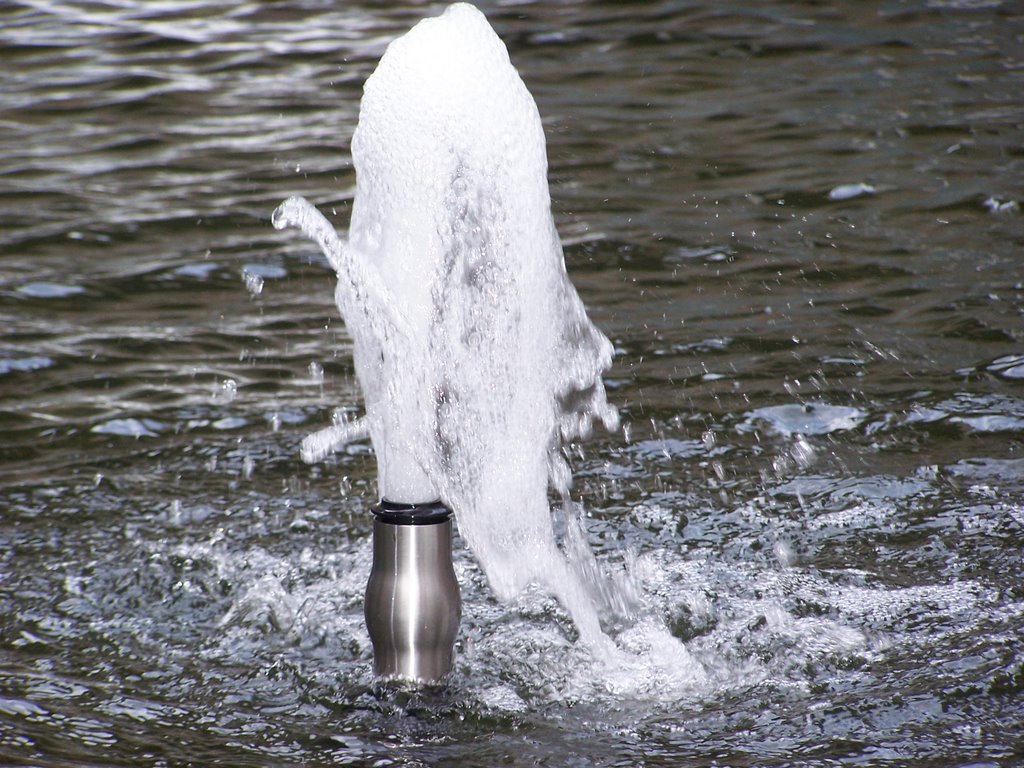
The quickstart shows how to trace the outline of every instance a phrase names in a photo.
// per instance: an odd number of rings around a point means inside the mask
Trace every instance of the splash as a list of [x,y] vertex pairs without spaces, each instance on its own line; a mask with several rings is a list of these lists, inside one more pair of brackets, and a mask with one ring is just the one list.
[[454,510],[459,528],[499,598],[509,600],[533,583],[554,592],[572,615],[585,643],[607,646],[583,572],[556,546],[548,498],[549,487],[566,499],[572,479],[561,445],[589,434],[595,419],[614,431],[619,415],[608,403],[600,374],[612,364],[612,344],[591,322],[566,273],[561,245],[550,211],[545,142],[537,106],[510,61],[506,48],[478,10],[458,3],[391,43],[366,85],[352,147],[357,183],[348,240],[344,242],[316,209],[300,197],[287,200],[274,214],[275,227],[296,226],[319,244],[339,276],[335,299],[353,338],[355,370],[365,399],[366,417],[325,429],[305,441],[303,456],[315,461],[348,440],[370,436],[377,458],[380,495],[398,503],[441,499]]

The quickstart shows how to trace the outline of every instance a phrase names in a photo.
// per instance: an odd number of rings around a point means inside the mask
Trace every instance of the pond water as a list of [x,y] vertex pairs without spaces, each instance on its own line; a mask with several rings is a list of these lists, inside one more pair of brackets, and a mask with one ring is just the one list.
[[1024,144],[1024,16],[1014,2],[958,0],[848,3],[480,2],[538,103],[546,129],[554,210],[572,282],[618,353],[606,383],[624,426],[570,448],[587,541],[631,605],[606,617],[606,628],[636,663],[609,670],[578,647],[565,611],[542,591],[500,605],[460,539],[454,551],[465,607],[450,684],[425,691],[375,683],[362,613],[377,465],[366,443],[310,467],[298,455],[303,436],[361,409],[347,332],[332,302],[334,277],[312,245],[270,226],[270,212],[289,194],[306,195],[344,231],[355,186],[349,149],[363,83],[388,43],[442,4],[17,0],[0,7],[0,764],[20,765],[741,766],[1024,764]]

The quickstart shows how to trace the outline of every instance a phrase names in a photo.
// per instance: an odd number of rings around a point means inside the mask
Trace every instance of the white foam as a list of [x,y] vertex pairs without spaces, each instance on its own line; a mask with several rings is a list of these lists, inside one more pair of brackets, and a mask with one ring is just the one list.
[[[584,638],[599,646],[604,641],[587,588],[555,544],[547,495],[549,484],[565,496],[572,478],[559,450],[563,442],[588,434],[595,416],[610,429],[617,428],[618,414],[607,402],[600,374],[611,364],[612,345],[591,323],[567,276],[560,242],[551,216],[544,135],[536,105],[483,15],[470,5],[456,3],[437,18],[426,19],[390,45],[366,85],[351,149],[358,181],[347,245],[306,201],[291,199],[274,215],[275,226],[297,225],[318,242],[339,274],[337,301],[353,337],[355,369],[366,400],[366,422],[377,457],[380,494],[393,501],[416,502],[442,498],[455,512],[459,528],[499,597],[508,600],[529,584],[539,583],[556,593],[571,612]],[[305,446],[312,457],[344,435],[333,431]]]

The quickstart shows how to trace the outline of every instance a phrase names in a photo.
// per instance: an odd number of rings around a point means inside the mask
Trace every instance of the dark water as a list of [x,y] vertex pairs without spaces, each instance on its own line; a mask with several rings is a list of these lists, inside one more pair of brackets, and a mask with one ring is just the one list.
[[560,2],[482,4],[539,104],[547,128],[554,206],[573,282],[619,352],[608,386],[628,428],[578,447],[576,485],[599,562],[640,594],[635,615],[608,624],[636,668],[605,671],[577,647],[566,615],[542,593],[499,606],[461,542],[455,552],[465,605],[456,675],[444,690],[406,691],[374,684],[361,612],[376,464],[364,445],[310,468],[297,455],[301,438],[330,422],[332,409],[358,410],[349,339],[332,303],[332,274],[307,243],[271,228],[268,215],[286,195],[306,194],[345,229],[354,183],[348,148],[363,81],[390,40],[442,6],[328,2],[12,2],[0,7],[0,764],[23,765],[772,766],[776,765],[1024,765],[1024,223],[1024,17],[1018,4],[996,0],[771,4]]

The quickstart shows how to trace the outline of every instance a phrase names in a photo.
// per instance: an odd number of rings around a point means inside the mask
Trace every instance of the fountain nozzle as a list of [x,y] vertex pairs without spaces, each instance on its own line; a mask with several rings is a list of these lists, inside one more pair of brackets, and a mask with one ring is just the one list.
[[452,511],[439,501],[421,504],[400,504],[383,500],[374,506],[373,561],[365,596],[364,612],[375,656],[375,672],[379,677],[407,679],[422,682],[438,682],[452,670],[454,643],[461,615],[461,598],[451,559]]

